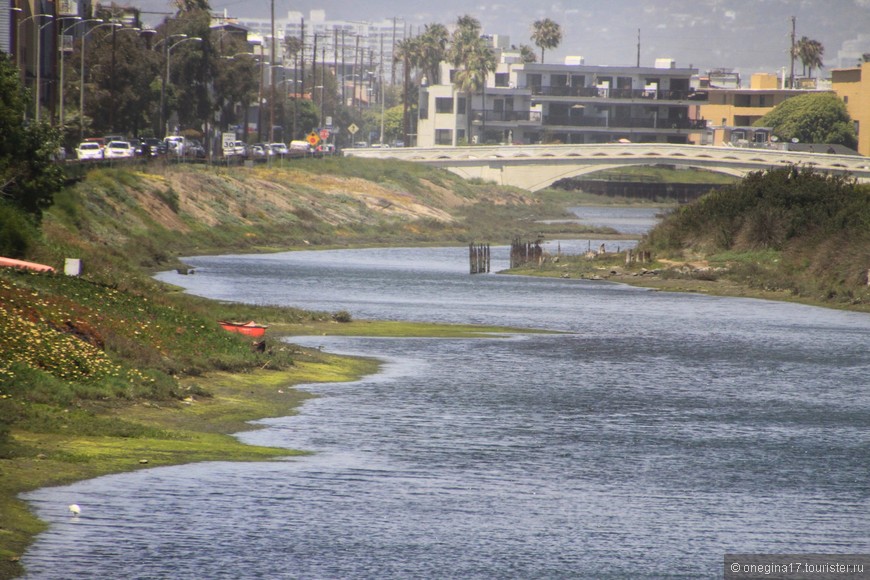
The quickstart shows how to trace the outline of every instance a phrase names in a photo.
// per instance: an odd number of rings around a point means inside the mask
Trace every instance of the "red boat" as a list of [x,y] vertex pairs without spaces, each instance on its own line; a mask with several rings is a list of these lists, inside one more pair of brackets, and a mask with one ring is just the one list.
[[8,267],[24,269],[40,272],[54,272],[54,268],[50,266],[41,264],[3,257],[0,257],[0,267]]
[[260,337],[264,335],[265,331],[268,327],[254,322],[255,321],[243,322],[218,321],[219,323],[225,330],[242,334],[254,337]]

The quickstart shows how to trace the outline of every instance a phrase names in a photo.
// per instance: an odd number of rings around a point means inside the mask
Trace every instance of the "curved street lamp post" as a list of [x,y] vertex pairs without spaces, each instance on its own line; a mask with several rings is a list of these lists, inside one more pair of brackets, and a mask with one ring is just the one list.
[[[55,16],[45,13],[37,13],[23,19],[18,23],[17,33],[16,60],[16,65],[23,77],[22,82],[26,84],[26,75],[22,67],[21,60],[20,39],[22,35],[21,33],[22,25],[30,20],[34,20],[34,24],[36,32],[37,58],[36,68],[38,76],[41,67],[39,61],[41,57],[39,49],[41,45],[39,41],[40,32],[42,28],[35,19],[40,18],[46,18],[53,20]],[[37,100],[37,112],[38,110],[38,98]]]
[[60,48],[61,52],[60,60],[59,87],[59,125],[62,131],[65,118],[64,111],[64,74],[65,52],[63,44],[63,40],[67,32],[80,24],[92,22],[102,23],[103,19],[88,19],[84,20],[80,20],[61,30],[61,44]]
[[169,122],[168,116],[164,120],[165,94],[167,85],[170,79],[170,69],[171,51],[181,44],[191,41],[196,41],[201,42],[203,39],[199,37],[188,37],[182,34],[168,36],[168,39],[177,38],[182,38],[171,45],[165,40],[159,42],[164,42],[166,59],[165,74],[162,86],[161,95],[161,124],[164,128],[164,136],[169,134],[168,126]]
[[84,139],[84,102],[85,58],[86,38],[93,32],[99,28],[106,26],[117,28],[123,25],[113,22],[105,22],[97,25],[91,28],[82,35],[81,39],[80,62],[80,84],[79,107],[80,141]]

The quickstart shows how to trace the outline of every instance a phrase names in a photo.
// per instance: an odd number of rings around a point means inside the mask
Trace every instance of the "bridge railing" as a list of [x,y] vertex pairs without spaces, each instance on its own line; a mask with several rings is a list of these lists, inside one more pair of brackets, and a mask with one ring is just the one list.
[[477,122],[483,121],[490,122],[526,122],[539,124],[542,119],[541,111],[505,111],[483,110],[473,110],[472,115],[472,121]]
[[544,117],[543,126],[593,127],[666,129],[699,130],[706,128],[706,121],[702,120],[636,117],[608,117],[557,115],[549,115]]
[[672,101],[695,100],[706,100],[706,94],[702,92],[652,89],[626,89],[577,86],[579,87],[565,86],[548,86],[530,85],[523,88],[531,91],[533,96],[573,97],[617,99],[668,100]]

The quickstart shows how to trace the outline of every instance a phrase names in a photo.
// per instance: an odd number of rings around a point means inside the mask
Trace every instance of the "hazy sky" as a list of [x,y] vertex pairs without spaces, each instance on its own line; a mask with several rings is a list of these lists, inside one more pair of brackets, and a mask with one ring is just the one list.
[[[760,70],[773,72],[789,64],[788,54],[792,16],[796,17],[796,34],[820,41],[825,47],[824,60],[829,67],[837,65],[837,53],[843,42],[867,35],[862,50],[870,52],[870,0],[488,0],[274,0],[276,18],[285,18],[288,11],[299,11],[307,18],[311,9],[324,9],[328,20],[378,20],[396,17],[415,29],[427,23],[437,22],[450,26],[460,15],[469,14],[481,20],[485,34],[507,34],[514,44],[532,44],[529,38],[532,22],[548,17],[561,25],[563,33],[562,46],[545,56],[546,62],[559,62],[567,55],[584,56],[587,64],[634,65],[636,61],[638,28],[641,36],[641,65],[651,65],[656,57],[675,58],[678,66],[692,65],[703,70],[714,68],[735,68],[746,74]],[[230,16],[252,16],[268,18],[271,0],[211,0],[214,11],[226,10]],[[138,0],[138,5],[145,10],[168,10],[173,5],[166,0]]]

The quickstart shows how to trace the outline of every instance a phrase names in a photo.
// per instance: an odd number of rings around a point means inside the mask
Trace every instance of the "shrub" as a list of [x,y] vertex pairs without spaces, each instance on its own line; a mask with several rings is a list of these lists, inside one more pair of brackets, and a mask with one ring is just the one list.
[[345,310],[335,312],[332,316],[333,320],[340,323],[348,323],[352,321],[352,316],[349,312]]
[[37,228],[27,214],[7,203],[0,202],[0,255],[13,258],[21,258],[26,256],[28,251],[38,236]]

